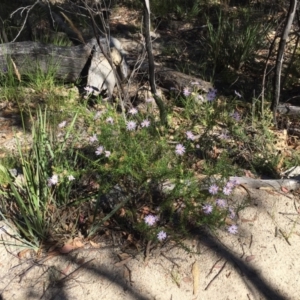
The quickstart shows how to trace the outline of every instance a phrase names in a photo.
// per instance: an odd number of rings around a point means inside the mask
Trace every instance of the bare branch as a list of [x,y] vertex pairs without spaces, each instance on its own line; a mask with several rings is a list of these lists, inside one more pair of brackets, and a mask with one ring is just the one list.
[[12,16],[20,10],[21,10],[20,16],[21,14],[21,17],[23,13],[26,9],[27,10],[24,22],[23,23],[20,30],[17,35],[12,41],[13,42],[15,42],[23,30],[26,24],[30,11],[38,4],[40,0],[37,0],[35,3],[29,6],[25,7],[18,8],[17,10],[10,14],[10,18],[12,18]]

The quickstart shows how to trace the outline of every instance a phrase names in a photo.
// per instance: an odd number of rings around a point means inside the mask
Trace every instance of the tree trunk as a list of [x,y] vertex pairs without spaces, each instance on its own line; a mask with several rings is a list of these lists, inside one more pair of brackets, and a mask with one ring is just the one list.
[[280,95],[281,91],[281,78],[282,66],[285,48],[288,36],[290,32],[292,24],[295,14],[298,0],[290,0],[290,4],[289,11],[286,18],[286,23],[280,41],[277,55],[276,64],[276,68],[274,82],[274,92],[272,104],[273,115],[274,125],[277,126],[277,118],[276,120],[277,109],[279,102]]

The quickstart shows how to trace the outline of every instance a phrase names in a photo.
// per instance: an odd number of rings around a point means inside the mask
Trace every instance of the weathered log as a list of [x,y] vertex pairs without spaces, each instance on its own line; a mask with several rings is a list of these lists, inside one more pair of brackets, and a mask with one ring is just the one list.
[[[89,61],[93,48],[98,54],[98,64],[97,69],[93,68],[93,74],[97,76],[99,70],[99,82],[97,82],[96,89],[98,89],[102,86],[108,88],[110,93],[112,90],[111,85],[116,82],[111,77],[113,73],[107,63],[100,53],[101,51],[95,39],[91,39],[87,44],[70,47],[65,47],[33,42],[24,42],[0,44],[0,71],[4,72],[9,69],[12,59],[19,73],[23,75],[37,72],[39,70],[44,73],[52,71],[55,77],[69,82],[74,82],[80,78],[82,71]],[[156,77],[160,87],[167,89],[175,88],[180,91],[186,86],[190,86],[193,81],[199,83],[197,86],[198,89],[206,92],[213,87],[211,84],[198,78],[181,73],[169,68],[161,66],[155,66]],[[110,47],[114,47],[123,55],[126,53],[117,39],[111,38],[110,43]],[[119,66],[121,71],[121,77],[126,77],[127,73],[125,61]],[[108,51],[105,38],[100,40],[103,47],[104,51]],[[148,67],[145,63],[140,70],[147,72]],[[106,76],[110,76],[109,88],[105,83],[108,77]],[[93,83],[98,79],[93,79]],[[101,63],[103,61],[103,68]]]
[[[90,40],[87,44],[69,47],[58,46],[33,42],[24,42],[0,44],[0,70],[5,71],[10,67],[12,59],[18,71],[21,75],[25,75],[39,71],[45,73],[53,71],[54,75],[57,79],[61,79],[72,82],[76,81],[80,76],[82,71],[86,65],[92,53],[101,53],[101,49],[99,47],[95,38]],[[123,50],[119,41],[112,37],[109,42],[111,47],[115,48],[122,54]],[[103,50],[108,54],[108,49],[106,39],[100,39]],[[100,65],[99,66],[101,69],[101,63],[103,59],[99,58]]]
[[76,81],[79,77],[91,54],[94,41],[91,41],[85,45],[81,45],[72,47],[64,47],[33,42],[28,42],[8,43],[0,45],[0,69],[4,72],[10,68],[11,64],[10,58],[12,59],[21,75],[36,73],[38,69],[45,74],[51,71],[55,71],[55,76],[57,79],[61,79],[72,82]]
[[158,85],[161,86],[166,89],[171,90],[174,88],[177,90],[181,91],[186,87],[191,87],[192,84],[198,89],[202,91],[207,92],[214,87],[212,85],[210,82],[208,82],[200,79],[196,77],[185,74],[174,70],[170,68],[168,68],[161,66],[156,66],[155,68],[156,74],[156,78],[158,82]]
[[294,115],[292,116],[300,115],[300,107],[296,106],[281,104],[277,106],[277,110],[280,114],[289,115]]

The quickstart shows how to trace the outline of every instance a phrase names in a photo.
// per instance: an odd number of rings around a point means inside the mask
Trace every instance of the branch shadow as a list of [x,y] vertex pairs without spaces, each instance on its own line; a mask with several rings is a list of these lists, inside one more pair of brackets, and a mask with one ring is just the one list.
[[281,294],[280,292],[276,291],[274,287],[272,287],[270,283],[266,282],[258,273],[254,268],[248,265],[241,259],[233,254],[223,245],[215,238],[209,233],[202,230],[202,229],[198,228],[193,231],[193,235],[200,243],[204,243],[205,245],[209,244],[209,247],[213,249],[216,254],[223,258],[236,268],[239,269],[242,275],[241,276],[246,278],[244,280],[249,289],[251,289],[250,283],[254,286],[253,287],[267,299],[278,300],[286,300],[286,297]]

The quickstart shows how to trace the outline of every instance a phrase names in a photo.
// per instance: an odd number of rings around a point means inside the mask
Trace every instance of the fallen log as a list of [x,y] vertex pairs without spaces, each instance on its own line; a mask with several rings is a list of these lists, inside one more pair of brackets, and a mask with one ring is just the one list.
[[75,82],[79,77],[87,62],[91,54],[93,47],[93,42],[91,41],[85,45],[81,45],[72,47],[64,47],[33,42],[24,42],[0,44],[0,70],[5,73],[11,68],[11,59],[14,63],[19,73],[23,75],[31,74],[39,71],[46,74],[53,70],[56,78],[71,82]]
[[279,104],[277,108],[277,110],[280,114],[294,116],[300,115],[300,108],[299,106],[295,106],[283,104]]
[[[81,77],[83,70],[87,70],[85,76],[87,76],[89,71],[93,72],[92,77],[93,75],[92,83],[97,82],[95,89],[98,90],[102,87],[108,89],[110,95],[116,80],[112,78],[113,74],[112,70],[106,60],[103,56],[95,38],[89,41],[84,45],[68,47],[58,46],[33,42],[24,42],[0,44],[0,72],[5,73],[14,64],[20,76],[35,73],[39,71],[45,74],[52,72],[56,79],[63,80],[67,82],[75,82]],[[168,90],[174,88],[180,91],[185,87],[197,82],[197,89],[207,92],[213,87],[210,83],[193,76],[190,76],[162,66],[156,66],[156,78],[160,87]],[[115,47],[123,56],[125,52],[122,48],[121,44],[117,39],[111,38],[110,43],[110,47]],[[91,62],[90,60],[93,53],[93,48],[97,54],[97,62],[93,64],[93,68],[89,70]],[[104,51],[108,52],[106,40],[102,38],[100,41]],[[141,71],[147,73],[148,69],[147,63],[142,65]],[[125,61],[122,61],[122,70],[126,69]],[[125,74],[120,74],[121,79],[127,76],[127,70]]]
[[0,69],[3,73],[7,72],[10,68],[15,72],[19,79],[20,75],[27,75],[36,73],[51,74],[57,79],[63,80],[67,82],[75,82],[82,77],[87,77],[87,89],[88,93],[98,94],[103,90],[107,90],[110,97],[116,84],[116,78],[111,66],[102,51],[104,51],[112,60],[117,69],[121,78],[126,78],[128,74],[127,65],[123,56],[123,50],[119,41],[114,38],[110,39],[108,48],[106,39],[100,39],[101,48],[95,38],[90,40],[87,44],[70,47],[65,47],[32,42],[24,42],[0,44]]

